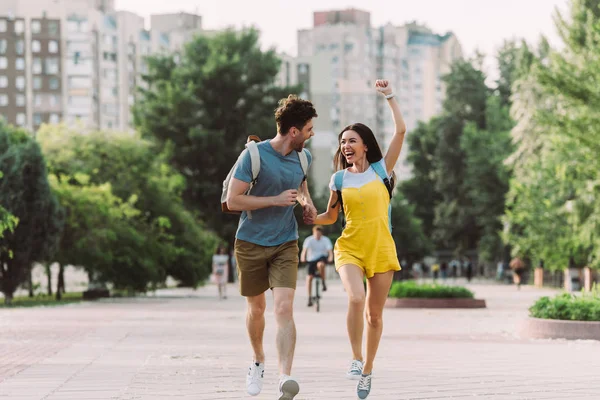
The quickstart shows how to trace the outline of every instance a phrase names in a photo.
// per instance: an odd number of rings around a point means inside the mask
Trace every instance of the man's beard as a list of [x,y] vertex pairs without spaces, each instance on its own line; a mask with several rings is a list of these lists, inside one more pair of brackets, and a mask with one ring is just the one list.
[[305,141],[301,142],[295,145],[294,150],[298,152],[301,152],[303,150],[304,146],[304,142]]

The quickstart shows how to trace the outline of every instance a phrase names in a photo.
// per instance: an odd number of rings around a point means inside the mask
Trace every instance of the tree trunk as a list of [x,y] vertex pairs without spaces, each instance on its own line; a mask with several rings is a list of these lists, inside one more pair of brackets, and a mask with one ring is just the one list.
[[30,267],[28,271],[28,283],[29,297],[32,298],[34,297],[33,284],[33,267]]
[[62,294],[66,293],[65,284],[65,276],[64,278],[65,273],[65,269],[64,265],[61,265],[59,271],[59,278],[58,276],[59,282],[59,286],[62,293]]
[[52,264],[48,263],[44,265],[47,277],[47,285],[48,295],[51,296],[52,296],[53,292],[52,287],[51,265]]
[[5,305],[10,306],[12,303],[13,296],[12,294],[8,294],[4,293],[5,297],[4,303]]
[[64,288],[64,268],[62,264],[59,264],[59,272],[57,281],[56,296],[56,300],[60,301],[62,299],[62,295]]

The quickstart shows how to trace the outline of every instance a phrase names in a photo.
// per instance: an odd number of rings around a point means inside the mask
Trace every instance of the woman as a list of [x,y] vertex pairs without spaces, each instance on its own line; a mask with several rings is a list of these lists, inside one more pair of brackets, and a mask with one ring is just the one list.
[[219,299],[226,299],[226,287],[228,280],[228,267],[229,257],[227,253],[227,249],[223,246],[219,246],[216,251],[212,258],[212,268],[213,278],[215,283],[218,287]]
[[[406,129],[397,101],[388,80],[377,80],[375,85],[377,90],[384,95],[392,111],[395,129],[388,151],[384,157],[372,131],[366,126],[359,123],[348,126],[339,135],[339,147],[334,159],[336,171],[331,180],[328,210],[317,217],[315,224],[325,225],[336,223],[341,207],[346,217],[346,227],[335,245],[335,264],[343,282],[348,298],[347,328],[353,354],[353,358],[347,375],[348,379],[358,380],[357,393],[359,399],[366,399],[370,393],[373,364],[382,333],[382,318],[383,308],[392,282],[394,271],[400,270],[396,249],[389,224],[389,204],[394,182],[393,169],[400,154]],[[367,316],[366,358],[363,360],[362,343],[364,325],[363,314]],[[365,275],[367,279],[367,296],[363,284]]]

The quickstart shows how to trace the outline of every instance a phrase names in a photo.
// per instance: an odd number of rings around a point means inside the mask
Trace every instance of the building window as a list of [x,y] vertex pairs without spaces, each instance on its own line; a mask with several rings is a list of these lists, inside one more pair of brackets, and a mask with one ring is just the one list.
[[48,24],[48,31],[50,35],[54,36],[58,35],[59,31],[58,26],[58,22],[56,21],[49,21]]
[[35,59],[34,57],[32,63],[33,61],[32,72],[35,74],[41,74],[42,72],[42,61],[41,59],[36,57]]
[[26,117],[24,113],[18,113],[16,117],[16,121],[17,125],[22,126],[24,126],[26,123]]
[[42,118],[41,114],[37,113],[34,113],[33,118],[33,122],[35,126],[40,125],[42,122]]
[[23,55],[24,53],[24,41],[22,40],[17,40],[15,44],[15,50],[18,55]]
[[58,42],[54,40],[52,40],[48,42],[48,49],[49,53],[57,53],[58,51]]
[[39,34],[41,31],[41,25],[40,21],[34,21],[36,20],[32,21],[31,22],[31,30],[33,34]]
[[53,94],[54,95],[50,95],[50,106],[55,107],[59,104],[58,103],[59,99],[57,95]]
[[59,89],[59,79],[55,77],[51,77],[49,81],[49,87],[51,90],[55,90]]
[[7,50],[7,43],[6,39],[1,39],[0,42],[0,54],[5,54]]
[[56,58],[48,58],[44,61],[46,61],[46,74],[56,75],[59,71],[59,66],[58,59]]
[[8,85],[8,80],[6,76],[0,75],[0,88],[6,88]]
[[23,20],[19,20],[15,22],[14,27],[14,32],[18,34],[20,34],[24,32],[24,22]]
[[21,70],[21,71],[25,69],[25,62],[24,58],[17,58],[15,61],[15,66],[17,70]]
[[41,44],[39,40],[33,40],[32,42],[31,49],[32,47],[32,52],[37,53],[41,51]]
[[0,94],[0,107],[3,107],[8,106],[9,102],[8,95],[4,94]]
[[58,124],[60,120],[60,118],[58,114],[51,113],[49,119],[49,123],[54,124]]
[[23,76],[18,76],[15,81],[16,88],[21,91],[24,91],[25,89],[25,77]]
[[33,87],[34,89],[39,90],[42,88],[42,78],[38,76],[34,77],[33,78]]
[[6,69],[8,64],[8,61],[6,57],[0,57],[0,69]]
[[15,99],[16,106],[20,107],[24,107],[25,105],[25,95],[21,94],[16,94]]
[[39,107],[40,106],[42,105],[42,95],[38,94],[37,93],[34,97],[34,105]]
[[0,32],[6,32],[7,30],[7,23],[6,19],[0,19]]

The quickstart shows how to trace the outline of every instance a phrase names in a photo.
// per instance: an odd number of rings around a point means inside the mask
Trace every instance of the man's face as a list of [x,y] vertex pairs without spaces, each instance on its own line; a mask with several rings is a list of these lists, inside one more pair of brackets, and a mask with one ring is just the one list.
[[315,230],[314,233],[315,238],[318,240],[322,237],[322,231],[320,230]]
[[301,131],[296,128],[292,128],[294,135],[294,149],[301,152],[305,145],[305,142],[309,139],[314,135],[313,128],[313,123],[311,118],[304,126]]

